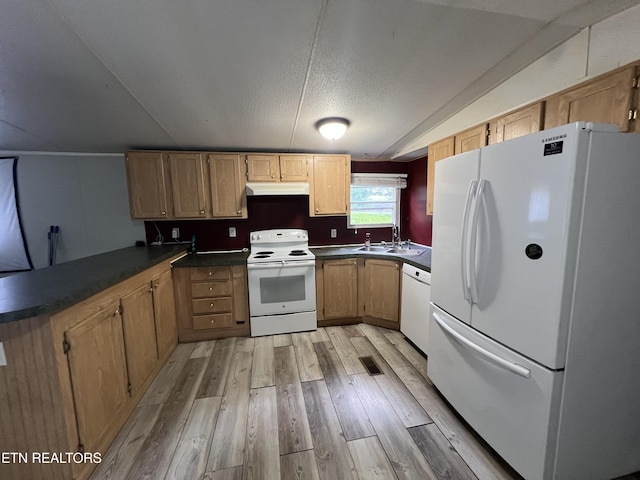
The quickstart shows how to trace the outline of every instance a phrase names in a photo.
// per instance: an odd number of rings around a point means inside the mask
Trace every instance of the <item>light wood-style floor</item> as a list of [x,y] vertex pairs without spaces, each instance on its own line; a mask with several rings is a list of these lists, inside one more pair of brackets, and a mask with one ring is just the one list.
[[[466,480],[510,479],[519,478],[485,448],[444,402],[426,378],[426,360],[396,331],[361,324],[348,326],[320,328],[315,332],[252,338],[233,338],[179,345],[132,415],[91,479],[150,479],[226,480],[261,479],[337,480],[342,479],[453,479]],[[359,359],[362,355],[373,357],[384,374],[370,376]]]

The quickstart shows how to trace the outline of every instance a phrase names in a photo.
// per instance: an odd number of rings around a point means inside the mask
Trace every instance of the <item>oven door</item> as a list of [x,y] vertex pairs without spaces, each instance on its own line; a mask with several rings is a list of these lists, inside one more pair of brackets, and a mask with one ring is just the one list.
[[283,261],[251,264],[247,264],[248,276],[250,317],[269,315],[316,311],[315,268],[315,260],[305,261]]

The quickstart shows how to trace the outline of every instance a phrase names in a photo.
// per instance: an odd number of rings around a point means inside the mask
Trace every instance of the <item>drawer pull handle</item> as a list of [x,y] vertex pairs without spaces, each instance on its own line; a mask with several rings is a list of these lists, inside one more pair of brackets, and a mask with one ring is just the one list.
[[210,307],[214,307],[214,303],[212,303],[211,302]]

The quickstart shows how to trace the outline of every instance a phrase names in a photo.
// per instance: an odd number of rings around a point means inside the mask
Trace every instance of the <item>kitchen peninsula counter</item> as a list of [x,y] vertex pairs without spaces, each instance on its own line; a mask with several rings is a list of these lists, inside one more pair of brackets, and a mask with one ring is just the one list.
[[250,252],[246,250],[226,252],[224,251],[216,252],[201,252],[195,255],[187,255],[172,264],[177,268],[200,267],[222,266],[239,265],[245,265]]
[[164,246],[130,247],[79,259],[53,266],[26,272],[17,273],[0,279],[0,323],[6,323],[43,315],[51,315],[86,299],[122,281],[155,265],[178,255],[185,249],[185,245],[166,245]]

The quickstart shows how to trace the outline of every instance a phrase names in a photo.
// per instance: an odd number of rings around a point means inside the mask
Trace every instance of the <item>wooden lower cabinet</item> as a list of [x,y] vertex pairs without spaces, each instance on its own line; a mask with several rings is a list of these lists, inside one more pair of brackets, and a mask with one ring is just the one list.
[[91,452],[99,451],[100,446],[104,441],[114,418],[118,418],[126,408],[130,398],[128,389],[127,362],[123,340],[123,325],[117,300],[111,300],[102,305],[96,305],[97,311],[64,333],[66,345],[70,346],[67,354],[78,430],[79,444],[71,451],[80,450]]
[[365,301],[364,314],[399,324],[400,294],[400,262],[391,260],[371,259],[365,259],[364,264],[364,286],[363,290]]
[[120,299],[122,318],[129,384],[131,389],[136,392],[141,388],[153,369],[158,359],[152,291],[150,282],[145,282]]
[[337,325],[347,323],[351,320],[359,322],[363,321],[388,328],[399,329],[400,293],[400,262],[393,260],[362,258],[345,258],[347,259],[316,260],[316,295],[319,326]]
[[158,354],[158,358],[162,358],[175,348],[177,341],[177,330],[173,282],[171,270],[166,270],[151,281],[153,292],[153,302],[155,322],[155,332]]
[[316,267],[316,281],[317,299],[321,299],[317,308],[319,320],[326,320],[358,317],[358,264],[355,258],[318,261]]
[[[171,311],[174,290],[170,288],[167,302],[167,278],[171,280],[170,263],[166,260],[52,316],[46,315],[0,325],[0,334],[7,356],[7,366],[0,367],[0,450],[5,451],[25,452],[31,460],[33,453],[43,452],[100,454],[104,454],[177,344],[177,336],[168,323],[175,320],[175,312]],[[82,463],[29,463],[0,465],[0,477],[4,480],[45,478],[49,480],[86,480],[97,464],[90,461]],[[151,293],[156,281],[158,286],[155,302]]]
[[246,265],[175,268],[173,274],[178,332],[180,342],[187,342],[234,336],[244,336],[250,334],[247,287]]

